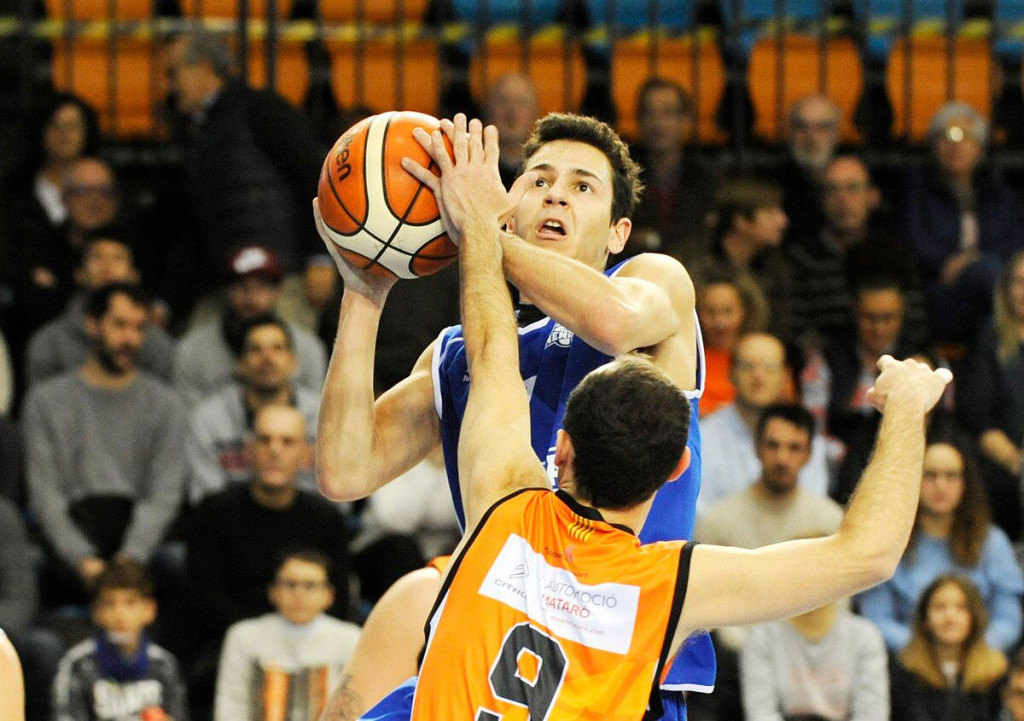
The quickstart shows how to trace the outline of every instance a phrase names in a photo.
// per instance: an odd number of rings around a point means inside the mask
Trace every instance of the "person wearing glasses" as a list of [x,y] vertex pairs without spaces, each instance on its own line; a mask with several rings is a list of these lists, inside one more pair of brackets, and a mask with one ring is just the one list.
[[311,549],[296,549],[281,556],[267,595],[275,611],[237,623],[229,629],[220,658],[214,709],[214,721],[233,721],[237,719],[280,719],[288,721],[315,721],[326,701],[327,694],[340,677],[341,670],[352,654],[360,635],[358,626],[326,615],[334,600],[334,587],[330,580],[332,560],[322,553]]
[[1024,226],[1019,195],[983,165],[989,136],[989,123],[969,104],[955,102],[944,105],[933,117],[929,128],[930,162],[909,172],[906,182],[906,195],[902,206],[907,234],[917,257],[926,296],[931,335],[938,342],[971,345],[991,313],[992,298],[1002,264],[1014,251],[1024,248]]

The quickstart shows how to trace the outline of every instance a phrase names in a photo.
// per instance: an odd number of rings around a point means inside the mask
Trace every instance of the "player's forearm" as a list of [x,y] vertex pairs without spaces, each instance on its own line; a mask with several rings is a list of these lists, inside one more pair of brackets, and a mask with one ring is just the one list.
[[335,500],[354,500],[368,495],[375,487],[372,477],[374,441],[374,400],[373,377],[376,337],[385,297],[371,298],[361,294],[346,292],[342,300],[338,330],[322,394],[316,444],[316,469],[318,484],[324,494]]
[[573,259],[531,245],[514,235],[502,233],[503,265],[506,278],[520,290],[521,295],[592,346],[614,357],[661,340],[657,337],[649,343],[637,339],[638,331],[650,332],[654,323],[640,304],[617,283],[599,271]]
[[463,229],[463,243],[460,249],[460,279],[463,334],[471,371],[476,375],[485,366],[518,379],[518,336],[510,298],[502,270],[502,248],[497,227],[484,222],[475,222]]
[[905,398],[895,394],[887,402],[873,455],[853,496],[839,532],[839,537],[847,543],[852,553],[867,565],[866,572],[875,576],[869,584],[881,582],[892,575],[906,547],[913,524],[919,499],[925,442],[924,430],[925,412],[914,398]]

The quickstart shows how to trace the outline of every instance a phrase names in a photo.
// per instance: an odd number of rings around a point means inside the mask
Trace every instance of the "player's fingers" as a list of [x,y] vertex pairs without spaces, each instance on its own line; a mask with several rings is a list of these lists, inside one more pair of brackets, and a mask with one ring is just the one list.
[[949,384],[953,379],[953,375],[951,371],[947,368],[939,368],[934,371],[935,374],[943,380],[945,384]]
[[469,159],[476,163],[482,163],[484,160],[483,137],[483,125],[479,119],[473,118],[468,125],[468,141]]
[[484,162],[488,165],[497,168],[500,154],[499,147],[499,133],[497,128],[493,125],[487,125],[483,131]]
[[469,156],[468,147],[468,138],[466,122],[466,116],[461,113],[457,113],[454,119],[454,136],[452,140],[455,160],[455,164],[460,165],[466,162]]
[[443,133],[448,137],[449,141],[454,141],[455,124],[451,120],[446,118],[440,121],[440,127]]
[[416,141],[439,166],[443,172],[445,168],[450,167],[450,157],[446,151],[443,158],[434,157],[435,149],[433,135],[418,127],[413,129],[413,136]]
[[[423,183],[433,192],[436,194],[440,191],[440,180],[435,174],[411,158],[403,157],[401,163],[403,169],[415,178]],[[447,159],[447,152],[445,156]]]
[[319,200],[315,196],[312,201],[312,208],[316,226],[321,237],[325,237],[325,227],[319,207]]
[[894,357],[888,354],[886,354],[881,356],[877,362],[877,366],[881,372],[882,371],[900,364]]

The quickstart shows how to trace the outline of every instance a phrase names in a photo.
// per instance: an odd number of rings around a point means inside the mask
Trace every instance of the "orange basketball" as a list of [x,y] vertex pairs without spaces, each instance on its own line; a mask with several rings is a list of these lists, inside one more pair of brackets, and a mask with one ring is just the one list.
[[[439,174],[428,154],[413,137],[413,128],[422,127],[429,133],[441,127],[437,119],[421,113],[402,111],[379,114],[359,122],[341,136],[325,159],[319,179],[318,196],[321,214],[329,236],[343,256],[355,266],[373,273],[408,278],[427,276],[448,265],[456,258],[458,250],[443,229],[435,197],[430,189],[403,169],[400,161],[406,156]],[[446,138],[449,155],[453,152]]]

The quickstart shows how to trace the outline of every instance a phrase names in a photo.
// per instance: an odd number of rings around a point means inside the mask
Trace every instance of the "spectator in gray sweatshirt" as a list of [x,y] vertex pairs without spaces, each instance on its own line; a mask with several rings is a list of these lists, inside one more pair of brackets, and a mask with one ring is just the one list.
[[149,303],[137,285],[112,283],[92,293],[85,302],[86,327],[94,346],[84,366],[34,387],[26,400],[24,413],[29,503],[52,555],[48,576],[51,602],[76,603],[88,597],[83,594],[114,556],[126,556],[144,564],[150,561],[177,513],[184,490],[186,418],[183,403],[169,386],[139,369],[137,363],[149,312]]

